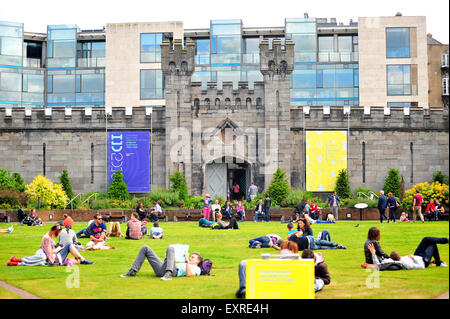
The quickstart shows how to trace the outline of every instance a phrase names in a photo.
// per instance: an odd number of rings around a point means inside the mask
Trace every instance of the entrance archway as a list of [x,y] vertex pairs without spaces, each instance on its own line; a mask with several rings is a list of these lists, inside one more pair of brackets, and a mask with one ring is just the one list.
[[245,200],[247,191],[250,185],[251,177],[251,164],[248,162],[242,159],[234,157],[223,157],[213,160],[205,165],[205,178],[206,192],[213,198],[217,196],[226,199],[233,199],[233,187],[236,182],[239,186],[239,192],[238,199]]

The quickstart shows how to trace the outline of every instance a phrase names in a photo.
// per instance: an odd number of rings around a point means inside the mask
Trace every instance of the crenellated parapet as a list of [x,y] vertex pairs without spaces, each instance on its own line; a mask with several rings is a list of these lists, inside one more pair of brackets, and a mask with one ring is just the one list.
[[288,75],[291,74],[294,68],[294,42],[291,40],[285,40],[285,45],[282,45],[280,39],[274,39],[272,44],[272,48],[269,50],[269,41],[265,39],[261,41],[259,46],[260,50],[260,70],[263,75],[269,75],[271,79],[277,76],[283,79]]
[[161,44],[161,65],[164,75],[191,76],[195,69],[195,43],[191,40],[186,40],[186,47],[183,47],[182,39],[173,39],[173,47],[172,49],[170,41],[166,39]]

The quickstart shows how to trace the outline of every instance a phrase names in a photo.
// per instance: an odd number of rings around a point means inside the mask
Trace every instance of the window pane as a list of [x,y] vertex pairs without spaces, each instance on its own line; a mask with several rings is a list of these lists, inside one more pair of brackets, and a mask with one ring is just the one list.
[[163,76],[161,70],[141,70],[141,99],[157,99],[164,98],[164,81]]
[[9,73],[4,72],[0,73],[1,78],[0,79],[0,90],[3,91],[21,91],[22,89],[22,79],[21,74],[17,73]]
[[160,62],[161,58],[160,54],[161,50],[160,46],[162,42],[163,38],[163,33],[149,33],[147,34],[141,34],[141,62]]
[[316,71],[314,70],[294,70],[292,76],[292,87],[295,88],[315,88],[316,86]]
[[245,53],[259,53],[259,38],[246,38],[244,39],[245,45]]
[[0,37],[1,42],[0,45],[2,55],[21,56],[22,56],[22,39],[20,38]]
[[333,41],[334,43],[334,37],[330,36],[325,36],[327,37],[320,37],[318,38],[319,46],[319,51],[326,52],[333,52],[334,50]]
[[76,55],[75,48],[75,42],[73,41],[54,41],[53,50],[53,56],[54,58],[63,57],[73,57]]
[[353,87],[353,69],[337,69],[336,72],[336,87],[344,87],[348,88]]
[[53,75],[53,92],[55,93],[74,92],[75,90],[75,76],[73,75]]
[[225,37],[218,37],[217,40],[217,53],[240,53],[240,37],[238,36],[227,36]]
[[208,39],[198,39],[197,41],[196,39],[197,47],[197,53],[209,53],[210,51],[210,40]]
[[338,47],[340,52],[352,52],[352,36],[339,36],[338,39]]
[[211,34],[215,35],[224,34],[240,34],[241,32],[241,25],[239,24],[212,24],[211,27]]
[[410,57],[410,32],[409,28],[386,28],[386,37],[387,57],[390,58],[406,57]]

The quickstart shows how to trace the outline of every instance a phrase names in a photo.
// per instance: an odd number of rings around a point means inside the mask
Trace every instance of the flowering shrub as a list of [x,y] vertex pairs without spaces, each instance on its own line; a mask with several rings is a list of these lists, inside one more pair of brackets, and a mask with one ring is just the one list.
[[445,184],[442,184],[438,182],[434,182],[430,185],[427,181],[423,183],[420,183],[415,185],[410,189],[405,192],[404,201],[405,206],[411,210],[413,202],[413,197],[415,194],[415,190],[419,189],[420,193],[422,196],[425,204],[429,202],[432,198],[433,200],[437,199],[444,205],[448,206],[449,200],[449,186]]
[[41,207],[49,208],[52,203],[58,208],[63,208],[66,202],[68,202],[68,198],[66,194],[63,189],[61,184],[55,184],[44,176],[38,174],[31,183],[25,186],[25,193],[30,200],[37,203],[38,199],[40,198]]

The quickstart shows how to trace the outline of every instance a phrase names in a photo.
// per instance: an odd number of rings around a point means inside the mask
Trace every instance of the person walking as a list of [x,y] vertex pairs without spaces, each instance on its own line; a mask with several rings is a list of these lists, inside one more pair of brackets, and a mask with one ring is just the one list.
[[333,194],[329,196],[328,200],[328,204],[330,208],[331,211],[335,217],[336,222],[338,219],[338,212],[341,201],[339,197],[336,192],[337,191],[333,191]]
[[416,220],[416,213],[418,213],[423,224],[424,222],[424,218],[421,211],[421,207],[423,200],[423,198],[420,193],[419,189],[416,189],[416,193],[413,198],[413,222],[417,221]]
[[253,183],[255,182],[251,182],[251,186],[249,187],[248,194],[250,198],[250,201],[252,201],[256,196],[258,192],[258,187]]
[[384,222],[383,221],[383,217],[387,219],[385,220],[388,220],[388,218],[385,213],[387,205],[387,199],[385,195],[383,190],[382,189],[379,193],[380,195],[378,199],[378,205],[377,207],[379,211],[380,215],[380,223]]
[[395,216],[398,203],[394,196],[393,196],[392,192],[389,192],[388,195],[389,196],[387,199],[387,205],[389,208],[389,218],[388,223],[392,220],[394,224],[396,221]]
[[266,222],[269,222],[270,220],[270,216],[271,200],[268,193],[265,194],[264,207],[264,217]]

